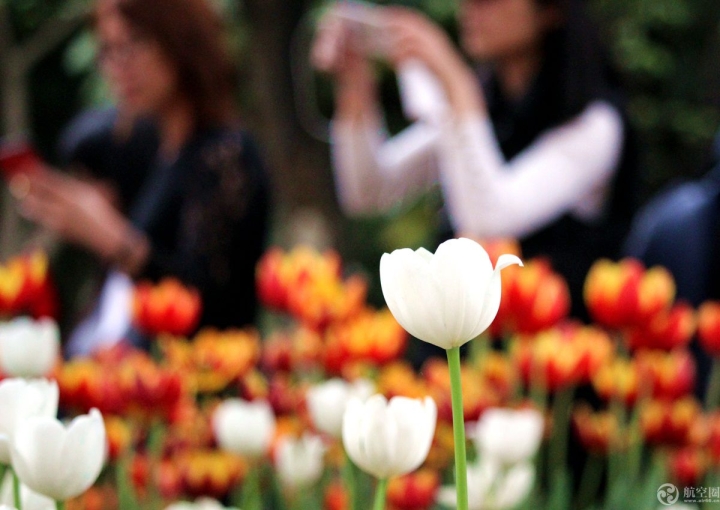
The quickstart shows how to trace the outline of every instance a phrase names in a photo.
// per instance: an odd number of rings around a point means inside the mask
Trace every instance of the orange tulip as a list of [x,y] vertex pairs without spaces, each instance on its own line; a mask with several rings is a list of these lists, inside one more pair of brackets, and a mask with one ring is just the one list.
[[157,285],[153,285],[147,282],[137,284],[133,298],[133,321],[140,331],[152,336],[163,334],[168,334],[176,336],[184,336],[192,332],[196,327],[200,319],[201,311],[201,299],[199,294],[196,290],[184,286],[179,280],[172,278],[166,278]]
[[528,384],[543,383],[549,391],[554,391],[574,385],[590,382],[600,368],[613,357],[613,345],[605,332],[597,328],[578,325],[574,323],[567,323],[532,337],[522,337],[514,347],[513,353],[524,381]]
[[417,471],[400,477],[393,478],[388,485],[387,496],[387,503],[398,510],[421,510],[430,508],[435,502],[436,495],[440,485],[440,478],[437,472],[429,469],[421,469]]
[[158,417],[168,419],[174,411],[176,406],[181,403],[187,389],[183,374],[177,371],[160,367],[147,357],[138,355],[124,361],[118,366],[117,379],[120,390],[131,413],[141,418]]
[[398,361],[389,364],[381,369],[378,377],[377,386],[377,391],[389,399],[395,396],[405,396],[409,398],[421,399],[432,394],[425,381],[418,377],[412,367],[406,361]]
[[713,356],[720,356],[720,302],[714,301],[709,301],[702,304],[698,311],[698,338],[701,345],[706,352]]
[[[592,380],[593,385],[599,396],[607,402],[620,402],[627,406],[633,406],[639,397],[639,372],[635,361],[619,358],[601,367],[595,375]],[[649,392],[646,396],[650,396]]]
[[670,350],[688,345],[695,331],[695,318],[693,309],[686,303],[678,303],[669,310],[662,310],[640,325],[633,327],[628,333],[628,342],[631,349],[655,349]]
[[552,270],[547,260],[536,259],[530,261],[523,267],[511,267],[503,274],[502,283],[503,288],[499,311],[490,329],[491,333],[496,336],[501,336],[510,333],[522,333],[529,334],[538,332],[553,326],[566,317],[570,308],[570,297],[567,285],[563,278]]
[[376,311],[365,309],[362,313],[347,321],[331,325],[325,333],[324,366],[329,372],[339,374],[349,364],[363,362],[379,365],[388,363],[398,358],[403,354],[407,344],[407,334],[387,309]]
[[337,252],[329,251],[322,254],[313,249],[300,246],[287,253],[277,248],[270,249],[259,262],[256,273],[257,290],[262,303],[271,308],[283,312],[288,312],[309,327],[322,329],[331,322],[348,318],[361,309],[367,292],[367,285],[364,280],[355,276],[343,281],[341,274],[341,261]]
[[672,352],[654,351],[641,351],[637,353],[635,358],[641,381],[646,381],[652,390],[652,395],[657,398],[672,399],[677,399],[687,395],[693,391],[695,383],[695,362],[689,351],[681,350]]
[[616,263],[603,259],[596,262],[591,268],[585,281],[584,296],[589,312],[597,322],[611,328],[620,329],[641,324],[662,310],[668,309],[674,300],[675,292],[675,284],[671,274],[663,267],[654,267],[647,271],[639,261],[628,258]]
[[206,496],[221,499],[226,496],[235,485],[243,479],[248,469],[246,462],[236,456],[225,452],[214,450],[193,450],[175,456],[174,460],[178,470],[181,489],[184,494],[192,498]]
[[693,425],[701,418],[701,409],[697,401],[690,397],[686,397],[674,402],[655,400],[649,402],[642,407],[640,417],[641,429],[646,441],[651,444],[658,445],[670,445],[681,446],[689,444],[692,440]]
[[627,434],[622,431],[616,416],[609,412],[592,412],[589,407],[583,406],[573,413],[573,423],[576,434],[584,448],[589,452],[600,455],[606,455],[609,451],[614,450],[623,449],[627,447]]

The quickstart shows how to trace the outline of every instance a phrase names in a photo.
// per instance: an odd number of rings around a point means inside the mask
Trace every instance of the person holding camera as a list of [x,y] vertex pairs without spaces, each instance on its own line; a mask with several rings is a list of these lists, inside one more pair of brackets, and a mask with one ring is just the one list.
[[[332,131],[334,169],[339,200],[345,212],[354,216],[389,211],[401,202],[415,198],[439,182],[452,234],[483,239],[512,237],[520,240],[524,257],[545,256],[568,281],[573,299],[573,314],[583,318],[582,287],[588,268],[597,257],[616,256],[633,212],[635,169],[630,132],[624,116],[621,95],[581,0],[461,0],[458,21],[462,55],[442,28],[417,11],[399,7],[365,7],[370,16],[346,13],[351,3],[338,4],[322,20],[312,53],[314,66],[335,76],[336,107]],[[379,54],[402,75],[407,68],[421,66],[439,85],[445,99],[396,136],[387,136],[371,62]],[[410,75],[400,82],[402,96],[429,89]]]

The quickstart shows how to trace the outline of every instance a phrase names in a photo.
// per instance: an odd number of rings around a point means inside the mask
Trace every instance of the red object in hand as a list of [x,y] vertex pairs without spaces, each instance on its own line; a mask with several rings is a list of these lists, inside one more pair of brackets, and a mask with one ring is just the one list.
[[29,173],[36,171],[44,165],[43,161],[29,142],[23,139],[9,141],[5,140],[0,143],[0,171],[6,180],[10,181],[12,178],[21,173]]

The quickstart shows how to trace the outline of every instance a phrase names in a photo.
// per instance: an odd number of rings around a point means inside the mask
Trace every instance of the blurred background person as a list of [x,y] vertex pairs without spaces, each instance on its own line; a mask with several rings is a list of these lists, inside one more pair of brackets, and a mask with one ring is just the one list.
[[[720,300],[720,267],[717,263],[720,256],[720,135],[717,135],[713,148],[712,167],[700,178],[681,183],[674,183],[658,194],[638,211],[623,247],[623,255],[640,259],[647,267],[659,265],[668,269],[674,277],[676,288],[676,297],[691,304],[695,308],[710,300]],[[702,348],[697,341],[692,341],[691,348],[697,364],[698,383],[695,389],[700,397],[704,397],[711,371],[712,359]]]
[[200,291],[204,305],[200,324],[223,328],[252,324],[255,317],[254,267],[264,247],[268,218],[269,196],[265,170],[251,138],[239,126],[234,106],[235,72],[224,41],[219,17],[205,0],[153,0],[99,0],[95,13],[95,28],[99,46],[98,63],[117,100],[117,111],[85,115],[71,126],[65,137],[66,159],[86,166],[96,180],[79,179],[49,169],[33,173],[27,190],[19,204],[24,215],[100,258],[110,268],[94,310],[69,336],[68,354],[88,353],[100,345],[124,338],[130,327],[130,296],[133,280],[173,276]]
[[389,137],[383,121],[371,59],[355,24],[332,10],[324,19],[313,47],[314,65],[334,75],[336,105],[333,128],[333,158],[338,196],[345,213],[357,215],[388,211],[403,201],[412,200],[438,182],[441,186],[451,235],[463,235],[481,239],[519,238],[525,258],[545,256],[570,283],[574,315],[584,317],[581,286],[592,262],[600,256],[616,257],[634,208],[636,168],[631,134],[624,115],[623,99],[582,2],[574,0],[462,0],[458,20],[462,50],[474,63],[469,66],[444,31],[417,11],[396,7],[376,9],[373,20],[383,31],[382,49],[386,59],[397,71],[410,61],[421,63],[438,79],[448,103],[444,113],[433,120],[420,120],[394,137]]

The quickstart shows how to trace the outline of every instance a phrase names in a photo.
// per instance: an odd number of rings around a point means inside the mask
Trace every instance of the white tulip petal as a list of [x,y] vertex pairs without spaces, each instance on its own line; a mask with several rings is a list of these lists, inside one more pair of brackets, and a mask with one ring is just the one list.
[[363,439],[361,434],[364,405],[358,398],[351,398],[348,402],[344,412],[343,421],[342,442],[347,454],[353,462],[364,470],[367,471],[364,461],[364,456],[361,445]]
[[65,499],[69,499],[83,493],[95,482],[101,471],[104,463],[106,438],[102,416],[97,409],[92,409],[88,415],[82,415],[74,419],[67,428],[65,442],[63,449],[63,458],[70,462],[74,459],[73,475],[64,487],[66,494]]
[[387,478],[390,468],[390,453],[389,449],[394,447],[398,438],[396,423],[387,416],[387,402],[383,396],[375,395],[368,400],[365,407],[365,414],[363,419],[361,435],[363,439],[362,446],[367,465],[371,468],[369,472],[378,478]]
[[[441,291],[442,287],[432,274],[430,266],[425,258],[408,249],[394,251],[391,255],[385,254],[381,257],[380,268],[381,287],[388,307],[398,323],[412,335],[424,341],[443,347],[443,340],[445,336],[441,304]],[[426,320],[417,320],[423,316]]]
[[58,475],[65,475],[72,471],[71,464],[61,457],[65,436],[65,431],[61,423],[55,419],[34,417],[26,420],[21,429],[17,431],[11,451],[12,464],[20,480],[32,490],[56,500],[65,500],[65,494],[61,483],[58,483]]
[[499,484],[498,484],[493,503],[495,508],[504,509],[509,509],[517,507],[529,494],[533,486],[535,478],[535,468],[530,462],[523,462],[514,466],[507,471]]
[[473,319],[481,309],[486,285],[492,271],[492,265],[486,251],[476,242],[463,238],[450,240],[438,246],[432,265],[435,276],[443,285],[443,314],[447,330],[446,333],[450,339],[452,347],[461,345],[470,339],[470,335],[475,322]]

